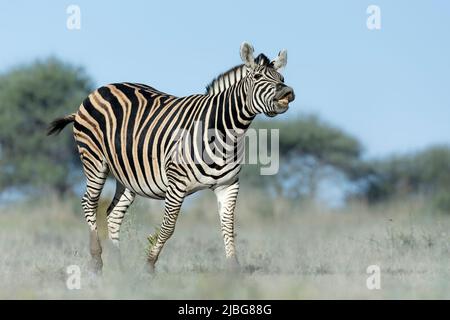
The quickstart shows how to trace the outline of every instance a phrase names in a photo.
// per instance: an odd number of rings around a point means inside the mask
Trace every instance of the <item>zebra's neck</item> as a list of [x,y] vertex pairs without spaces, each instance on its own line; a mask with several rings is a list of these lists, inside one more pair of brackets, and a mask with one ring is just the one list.
[[246,134],[245,132],[251,124],[256,115],[247,107],[247,88],[244,81],[239,81],[239,82],[231,86],[225,90],[213,96],[216,101],[215,116],[214,123],[217,123],[221,127],[234,131],[236,135]]
[[199,120],[199,125],[194,125],[192,132],[193,144],[195,145],[194,150],[200,150],[197,152],[192,152],[194,163],[206,163],[218,174],[223,174],[233,172],[239,168],[244,156],[244,147],[246,132],[255,116],[247,108],[246,104],[247,98],[245,82],[241,81],[223,91],[213,95],[208,95],[202,107],[203,113]]

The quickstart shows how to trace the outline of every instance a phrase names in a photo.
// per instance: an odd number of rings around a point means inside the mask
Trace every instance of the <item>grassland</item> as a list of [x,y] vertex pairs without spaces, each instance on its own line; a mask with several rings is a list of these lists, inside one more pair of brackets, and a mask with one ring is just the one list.
[[[109,255],[110,248],[104,239],[104,275],[100,278],[92,277],[87,270],[88,253],[88,229],[82,217],[80,205],[74,200],[56,201],[51,198],[36,203],[2,207],[0,217],[0,298],[5,299],[120,299],[247,299],[353,299],[373,299],[450,298],[450,216],[435,214],[419,201],[397,203],[370,209],[360,204],[334,211],[312,206],[305,206],[284,200],[270,201],[259,195],[242,194],[237,211],[237,248],[242,270],[239,274],[225,273],[224,253],[214,198],[212,194],[204,194],[186,203],[179,219],[175,233],[164,249],[157,266],[157,273],[151,276],[144,271],[145,263],[146,236],[158,226],[162,216],[162,203],[138,199],[125,219],[121,234],[124,270],[120,270]],[[81,269],[81,290],[68,290],[66,286],[66,267],[77,264]],[[376,264],[381,267],[381,290],[370,290],[366,288],[367,266]],[[105,237],[104,224],[100,224],[101,237]]]

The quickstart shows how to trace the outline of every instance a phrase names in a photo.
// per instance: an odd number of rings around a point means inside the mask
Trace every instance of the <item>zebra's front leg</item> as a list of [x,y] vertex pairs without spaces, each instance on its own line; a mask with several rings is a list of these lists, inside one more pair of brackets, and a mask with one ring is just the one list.
[[180,186],[175,186],[175,184],[169,184],[166,194],[165,205],[165,210],[163,220],[157,238],[156,243],[152,247],[149,252],[148,257],[149,271],[153,273],[155,264],[164,245],[166,241],[170,238],[174,231],[179,212],[185,195],[185,191],[184,187]]
[[235,270],[239,269],[239,264],[236,256],[234,238],[234,213],[239,187],[239,181],[236,181],[229,185],[225,185],[219,186],[214,189],[217,198],[221,227],[225,248],[225,252],[228,266],[231,270]]

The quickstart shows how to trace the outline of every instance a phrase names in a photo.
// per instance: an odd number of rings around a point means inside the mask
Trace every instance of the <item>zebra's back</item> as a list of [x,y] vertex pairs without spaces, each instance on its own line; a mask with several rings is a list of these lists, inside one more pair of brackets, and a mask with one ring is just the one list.
[[165,174],[164,161],[167,154],[173,143],[170,139],[170,131],[180,126],[185,114],[190,106],[181,107],[180,99],[164,93],[145,85],[129,83],[117,83],[101,87],[90,94],[82,103],[75,117],[74,134],[77,142],[81,157],[90,161],[95,165],[107,165],[116,178],[126,187],[140,195],[156,198],[163,198],[167,187],[167,179]]

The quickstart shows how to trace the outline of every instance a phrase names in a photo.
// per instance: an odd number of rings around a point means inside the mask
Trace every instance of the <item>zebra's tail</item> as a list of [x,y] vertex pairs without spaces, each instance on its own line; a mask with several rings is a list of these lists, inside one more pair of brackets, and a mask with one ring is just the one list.
[[49,136],[53,134],[58,134],[63,130],[66,125],[74,121],[76,114],[74,113],[64,117],[58,118],[51,122],[47,129],[47,135]]

